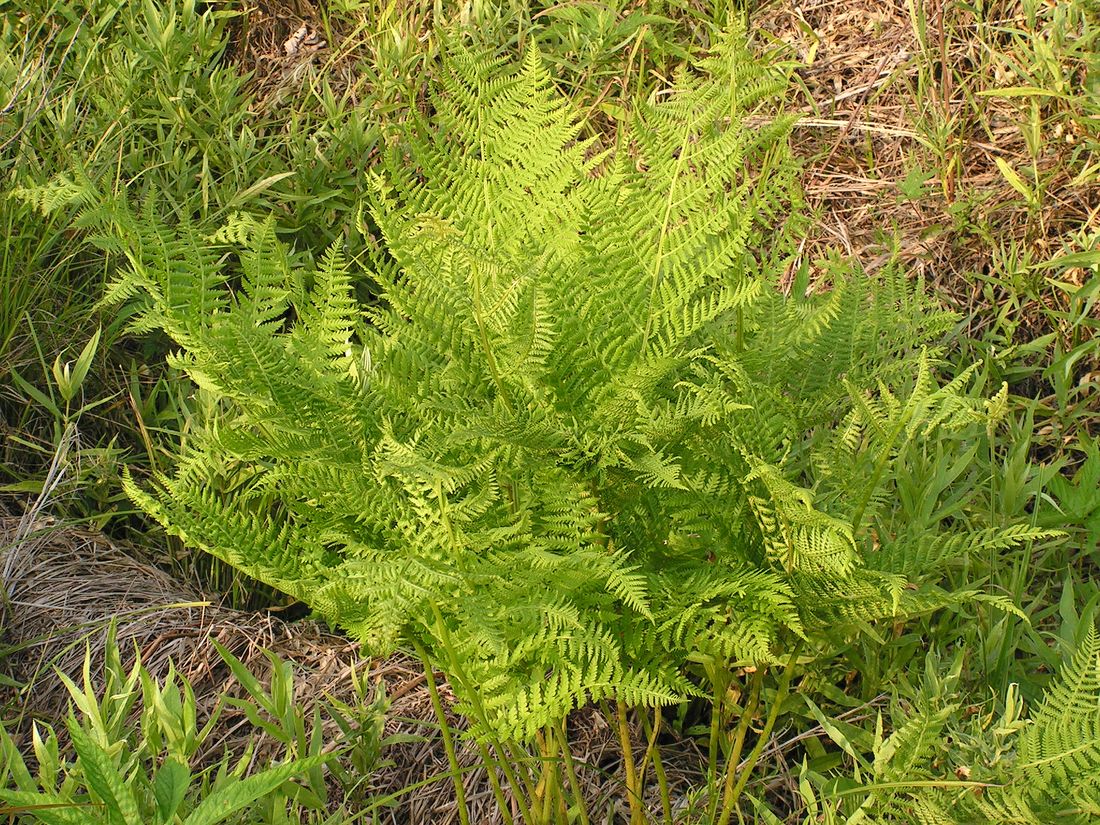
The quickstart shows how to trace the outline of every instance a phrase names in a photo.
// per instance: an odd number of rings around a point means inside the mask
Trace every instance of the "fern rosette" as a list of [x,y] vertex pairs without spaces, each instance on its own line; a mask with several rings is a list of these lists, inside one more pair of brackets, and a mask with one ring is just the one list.
[[[120,210],[113,221],[130,262],[108,299],[140,303],[139,328],[163,328],[182,348],[174,360],[233,409],[149,488],[129,483],[133,499],[186,541],[305,602],[378,650],[416,639],[444,664],[476,732],[523,740],[585,702],[611,697],[633,706],[671,703],[697,692],[688,662],[725,666],[775,663],[798,638],[822,644],[879,618],[906,616],[965,597],[935,587],[936,567],[978,544],[1026,541],[1034,530],[959,529],[972,480],[964,458],[991,415],[964,376],[943,387],[934,377],[935,347],[952,322],[897,270],[864,277],[840,260],[829,264],[829,289],[812,294],[797,258],[797,171],[786,140],[793,121],[770,110],[785,85],[784,65],[757,63],[733,33],[662,101],[643,107],[617,153],[598,152],[531,48],[520,68],[459,47],[447,52],[430,102],[432,113],[397,130],[368,206],[378,244],[369,272],[379,299],[366,308],[353,298],[353,270],[335,247],[314,267],[301,267],[268,222],[238,216],[212,238]],[[920,474],[931,444],[959,462],[954,475]],[[921,519],[895,524],[896,499],[925,496]],[[904,462],[915,473],[901,484],[897,467]],[[787,272],[795,272],[793,289],[778,288]]]

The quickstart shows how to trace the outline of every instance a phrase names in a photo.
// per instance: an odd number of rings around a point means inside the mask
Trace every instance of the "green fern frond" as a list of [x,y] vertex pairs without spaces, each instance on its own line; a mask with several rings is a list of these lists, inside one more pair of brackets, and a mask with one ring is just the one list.
[[81,175],[70,175],[62,174],[44,184],[30,187],[16,187],[7,195],[22,201],[44,216],[49,216],[61,209],[72,206],[84,206],[100,200],[96,190],[87,178]]
[[959,745],[946,746],[944,726],[955,706],[947,703],[938,708],[919,707],[890,737],[876,746],[873,774],[861,781],[867,787],[858,814],[885,823],[926,823],[964,825],[1045,825],[1053,823],[1093,823],[1100,811],[1100,637],[1091,626],[1030,719],[1022,722],[1011,711],[1013,690],[1006,701],[1006,718],[991,731],[979,726],[975,738],[978,743],[992,736],[1009,741],[995,748],[1005,755],[990,766],[961,755],[966,772],[945,777],[938,775],[937,765]]
[[1100,636],[1094,627],[1090,627],[1071,660],[1063,668],[1054,684],[1047,690],[1042,704],[1029,725],[1020,736],[1014,774],[1026,777],[1034,795],[1052,807],[1069,799],[1080,808],[1082,813],[1100,811]]

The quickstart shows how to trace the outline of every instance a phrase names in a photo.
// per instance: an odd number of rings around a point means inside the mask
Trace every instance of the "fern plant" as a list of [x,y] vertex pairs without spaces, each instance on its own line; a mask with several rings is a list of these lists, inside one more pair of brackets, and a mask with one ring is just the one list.
[[129,258],[105,300],[136,305],[138,330],[163,329],[181,348],[172,360],[236,410],[181,455],[174,473],[127,486],[136,502],[184,540],[291,594],[380,651],[410,639],[442,660],[476,733],[509,740],[529,739],[580,704],[609,697],[628,705],[668,704],[701,692],[688,662],[716,668],[787,661],[794,645],[811,656],[822,638],[981,594],[948,593],[936,586],[936,566],[983,542],[1016,543],[1040,534],[1025,528],[994,530],[967,520],[965,483],[933,491],[953,501],[916,524],[893,523],[898,455],[952,432],[958,449],[997,412],[972,392],[968,373],[944,385],[936,379],[937,344],[952,321],[897,269],[872,278],[837,259],[827,263],[828,289],[809,290],[809,269],[797,267],[797,168],[787,143],[791,120],[772,111],[785,69],[755,62],[738,33],[729,33],[667,97],[643,107],[618,153],[581,139],[577,113],[555,93],[535,48],[519,67],[458,46],[447,52],[431,98],[432,113],[397,130],[365,208],[377,250],[367,269],[380,299],[367,307],[356,302],[352,285],[363,276],[334,246],[316,265],[300,267],[270,222],[239,216],[210,238],[185,222],[167,227],[151,210],[91,209],[84,223],[110,222],[107,241]]

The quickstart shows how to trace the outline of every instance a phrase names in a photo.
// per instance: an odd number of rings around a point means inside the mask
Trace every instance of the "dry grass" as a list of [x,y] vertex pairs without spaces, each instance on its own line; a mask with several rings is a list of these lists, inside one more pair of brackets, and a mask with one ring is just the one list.
[[[116,620],[118,647],[131,664],[136,650],[149,673],[163,681],[170,664],[191,682],[206,714],[229,684],[229,672],[210,641],[216,640],[256,671],[265,670],[264,649],[298,664],[300,694],[307,712],[321,695],[349,696],[351,671],[372,665],[359,654],[358,646],[310,621],[288,624],[269,612],[243,612],[230,608],[132,555],[98,532],[59,524],[46,517],[31,521],[0,517],[0,558],[5,596],[2,624],[5,644],[14,650],[2,661],[11,676],[27,686],[12,698],[22,706],[24,717],[56,722],[64,717],[69,697],[63,684],[53,676],[53,668],[79,678],[86,653],[90,649],[93,675],[101,668],[110,621]],[[212,743],[212,750],[234,745],[229,736]]]
[[[432,6],[423,2],[382,4],[354,14],[331,14],[327,4],[300,0],[256,0],[237,21],[231,39],[228,58],[251,76],[252,110],[258,113],[287,115],[286,106],[300,111],[316,109],[329,118],[335,102],[343,112],[368,103],[375,110],[404,109],[422,90],[423,66],[434,55]],[[363,157],[364,168],[370,162]]]
[[[1020,305],[1004,325],[1002,345],[1027,342],[1052,331],[1071,349],[1071,331],[1055,317],[1069,307],[1067,292],[1044,284],[1045,275],[1079,287],[1089,276],[1085,267],[1043,270],[1042,264],[1066,253],[1088,251],[1100,242],[1100,104],[1083,104],[1100,93],[1095,76],[1098,70],[1095,12],[1066,13],[1067,1],[1005,0],[984,4],[981,18],[971,6],[946,0],[777,0],[763,3],[751,18],[762,42],[779,41],[801,65],[789,107],[802,115],[793,139],[803,164],[805,197],[815,216],[801,251],[811,265],[833,252],[855,259],[869,271],[898,260],[935,287],[968,321],[968,334],[978,340],[998,321],[999,303]],[[259,0],[238,27],[233,59],[252,73],[259,106],[269,110],[303,87],[325,82],[348,102],[372,97],[376,109],[403,108],[419,95],[416,83],[435,48],[431,27],[442,20],[463,20],[486,9],[444,13],[424,2],[384,4],[341,17],[308,0]],[[632,48],[607,57],[624,61],[616,81],[610,65],[597,74],[614,79],[571,87],[576,104],[589,111],[608,100],[627,113],[637,88],[660,89],[671,80],[651,67],[647,78],[638,78]],[[529,7],[510,24],[538,37],[538,26],[551,19]],[[711,12],[689,4],[682,13],[697,40],[706,40],[698,23]],[[1094,361],[1082,371],[1082,380],[1100,380],[1100,364]],[[614,118],[595,118],[613,141]],[[648,7],[638,3],[623,6],[622,15]]]
[[284,98],[307,81],[312,69],[323,65],[331,58],[332,46],[325,36],[319,10],[309,2],[277,2],[257,2],[238,21],[232,42],[231,59],[252,73],[253,85],[260,110],[274,108]]

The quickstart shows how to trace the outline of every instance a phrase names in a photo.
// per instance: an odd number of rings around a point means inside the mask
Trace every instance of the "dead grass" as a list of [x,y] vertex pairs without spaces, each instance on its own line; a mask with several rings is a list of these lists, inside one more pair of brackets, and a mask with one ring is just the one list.
[[331,59],[332,47],[322,29],[320,12],[312,3],[261,0],[248,8],[236,23],[230,57],[237,64],[251,73],[257,104],[254,108],[272,110],[287,96],[300,88],[311,73]]
[[[143,664],[156,679],[164,680],[170,664],[191,682],[207,715],[220,693],[229,687],[229,673],[210,641],[216,640],[259,673],[266,668],[265,649],[298,664],[300,694],[307,712],[321,695],[348,696],[352,668],[364,669],[372,665],[350,641],[310,621],[287,623],[271,612],[238,612],[143,561],[99,533],[54,522],[47,516],[30,521],[0,517],[0,557],[4,595],[2,624],[5,644],[12,650],[2,663],[9,674],[27,687],[8,699],[20,705],[25,719],[36,718],[55,723],[64,718],[69,696],[63,684],[53,676],[53,668],[79,678],[87,650],[91,651],[93,675],[101,669],[110,620],[117,621],[117,642],[128,666],[137,650]],[[228,737],[211,744],[213,750],[235,745]]]
[[328,4],[301,0],[258,0],[247,7],[234,26],[228,58],[251,77],[252,112],[288,116],[287,108],[299,112],[316,109],[325,117],[331,117],[334,103],[343,111],[365,105],[378,112],[404,109],[422,93],[423,64],[433,56],[433,6],[422,2],[375,4],[354,14],[331,14]]

